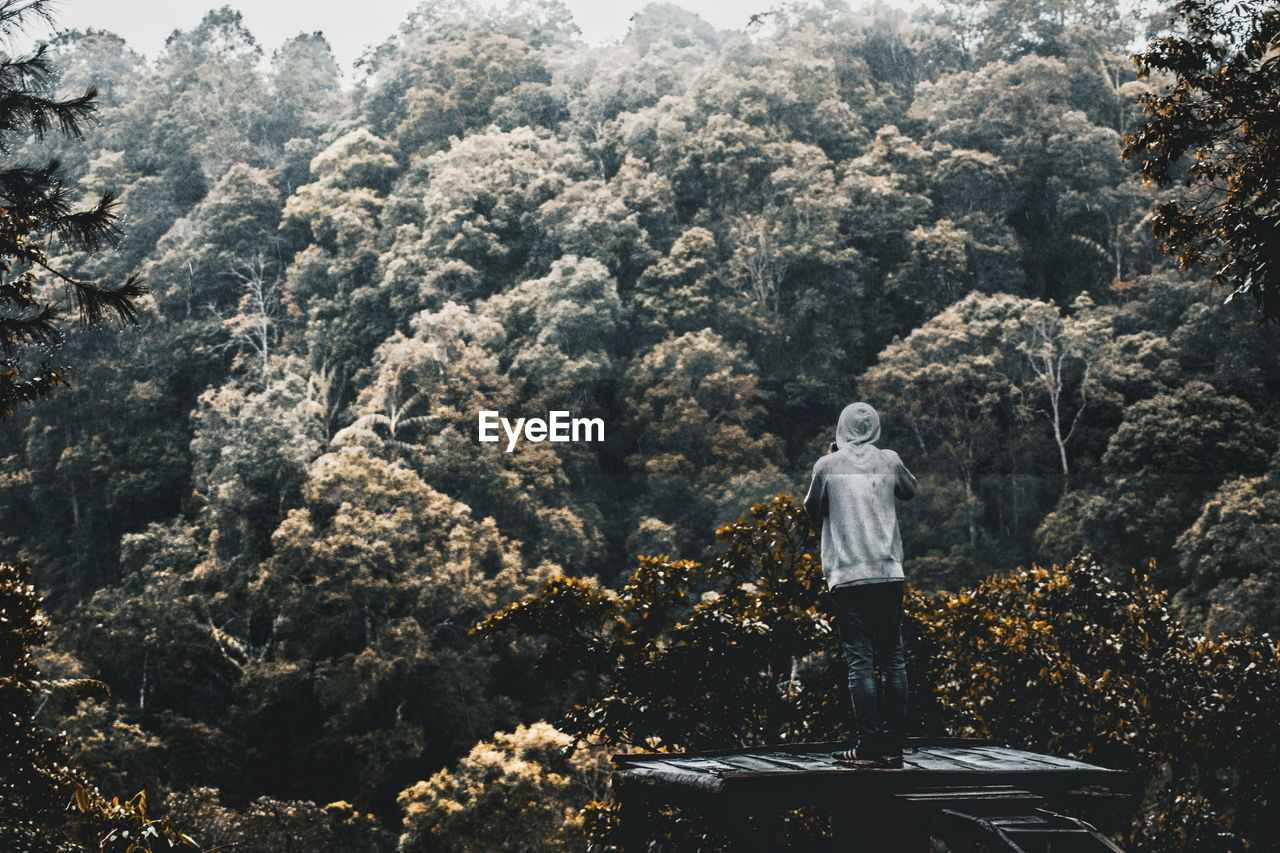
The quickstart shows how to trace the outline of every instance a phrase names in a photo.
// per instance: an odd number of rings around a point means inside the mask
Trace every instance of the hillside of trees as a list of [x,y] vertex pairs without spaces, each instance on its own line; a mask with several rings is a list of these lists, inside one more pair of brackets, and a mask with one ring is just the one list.
[[[1014,567],[1078,562],[1070,580],[1102,615],[1116,583],[1163,630],[1164,654],[1129,661],[1133,702],[1176,701],[1172,684],[1218,696],[1247,659],[1255,678],[1220,702],[1228,716],[1152,723],[1185,738],[1060,740],[967,704],[977,688],[1016,701],[1013,683],[956,688],[919,730],[979,732],[1163,774],[1131,839],[1139,850],[1194,850],[1200,833],[1266,838],[1266,805],[1225,802],[1213,784],[1276,712],[1248,704],[1276,686],[1275,643],[1251,633],[1280,630],[1280,336],[1197,268],[1182,269],[1153,242],[1152,209],[1185,197],[1185,163],[1163,187],[1150,186],[1120,151],[1161,79],[1139,78],[1129,53],[1166,23],[1167,11],[1102,0],[955,0],[918,13],[830,2],[786,4],[724,32],[674,5],[646,6],[619,43],[588,47],[558,0],[518,0],[500,7],[426,2],[344,82],[323,34],[303,34],[270,51],[224,6],[148,60],[111,32],[68,30],[49,45],[59,93],[98,88],[98,123],[81,140],[52,135],[8,148],[10,161],[57,159],[76,196],[117,195],[121,240],[107,251],[55,244],[49,260],[79,280],[145,283],[137,327],[84,330],[48,356],[67,386],[0,419],[0,558],[30,565],[51,632],[33,660],[46,679],[100,679],[111,696],[54,695],[38,712],[98,786],[130,795],[145,788],[153,806],[208,847],[352,851],[577,850],[608,835],[607,782],[607,746],[661,736],[683,746],[708,741],[645,718],[563,731],[604,738],[569,754],[554,724],[618,686],[590,642],[656,564],[689,572],[676,602],[654,588],[653,640],[720,587],[690,567],[728,560],[714,532],[801,492],[844,404],[864,398],[882,413],[884,438],[921,480],[901,519],[922,642],[933,650],[980,628],[943,618],[944,602],[1022,596]],[[514,418],[561,410],[605,421],[604,443],[485,445],[475,439],[480,409]],[[1197,738],[1240,711],[1239,750],[1218,753]],[[800,714],[815,740],[840,726],[831,708]],[[795,627],[786,658],[817,654],[822,640]],[[1188,670],[1198,651],[1228,668],[1197,681]],[[548,670],[558,633],[585,646]],[[1176,801],[1169,779],[1194,779],[1195,801]],[[965,669],[954,649],[921,666]]]

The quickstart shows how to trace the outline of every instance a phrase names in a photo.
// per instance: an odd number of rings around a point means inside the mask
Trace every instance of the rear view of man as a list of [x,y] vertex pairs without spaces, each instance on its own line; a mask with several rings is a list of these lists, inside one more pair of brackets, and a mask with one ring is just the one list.
[[894,451],[877,449],[880,432],[879,416],[869,404],[857,402],[845,407],[839,418],[833,451],[817,461],[805,505],[810,517],[822,524],[821,555],[825,578],[833,597],[837,623],[848,669],[848,688],[856,716],[857,746],[834,754],[837,760],[870,767],[901,767],[908,687],[901,630],[904,577],[902,546],[894,500],[913,498],[917,482]]

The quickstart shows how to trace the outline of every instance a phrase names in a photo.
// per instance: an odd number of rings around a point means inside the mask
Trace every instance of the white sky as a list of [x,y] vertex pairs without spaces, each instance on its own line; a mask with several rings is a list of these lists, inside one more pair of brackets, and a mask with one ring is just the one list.
[[[321,31],[329,41],[348,81],[352,66],[365,47],[382,43],[421,0],[55,0],[55,16],[58,26],[69,29],[102,28],[122,36],[132,48],[152,59],[158,54],[171,31],[193,29],[208,10],[227,4],[241,11],[247,27],[269,55],[278,45],[301,32]],[[586,40],[595,43],[615,40],[625,35],[631,14],[647,5],[648,0],[566,0]],[[737,29],[744,25],[751,14],[777,5],[777,0],[672,0],[676,4],[697,13],[717,29]],[[913,0],[891,0],[891,5],[906,7],[914,5]],[[47,36],[46,32],[32,32],[36,36]],[[497,0],[481,0],[495,5]]]

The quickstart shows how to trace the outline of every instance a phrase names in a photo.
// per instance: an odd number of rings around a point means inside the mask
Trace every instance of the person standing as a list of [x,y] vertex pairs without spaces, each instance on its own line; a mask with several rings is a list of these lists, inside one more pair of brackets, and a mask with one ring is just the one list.
[[856,746],[833,754],[836,760],[861,766],[901,768],[908,686],[901,629],[904,580],[902,546],[895,501],[913,498],[917,481],[894,451],[877,448],[881,426],[876,410],[865,402],[854,402],[840,413],[833,450],[817,461],[804,506],[815,523],[821,522],[821,557],[825,579],[834,599],[834,611],[848,671],[848,687],[856,718]]

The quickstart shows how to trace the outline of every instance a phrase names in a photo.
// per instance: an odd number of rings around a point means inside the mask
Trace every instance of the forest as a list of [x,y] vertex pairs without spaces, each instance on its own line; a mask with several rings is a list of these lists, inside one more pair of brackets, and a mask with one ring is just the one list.
[[[1198,154],[1152,164],[1149,111],[1174,75],[1132,59],[1152,39],[1231,4],[1192,0],[1174,7],[1103,0],[948,0],[913,11],[828,0],[782,4],[722,32],[674,4],[648,4],[619,43],[588,46],[559,0],[425,2],[344,78],[321,32],[264,47],[230,6],[214,10],[147,59],[111,32],[65,29],[47,45],[47,75],[4,60],[0,82],[71,100],[94,88],[91,121],[40,134],[0,121],[5,164],[57,163],[67,203],[116,214],[117,239],[54,239],[37,258],[23,235],[6,244],[1,301],[53,299],[65,280],[126,284],[97,294],[123,318],[3,349],[0,400],[0,721],[30,741],[32,795],[0,785],[0,840],[15,850],[610,851],[616,823],[607,757],[617,751],[835,739],[849,728],[814,541],[797,502],[846,402],[867,399],[881,412],[884,440],[919,478],[918,497],[902,507],[917,734],[977,734],[1143,773],[1146,793],[1122,840],[1130,851],[1274,850],[1280,761],[1280,350],[1273,290],[1238,289],[1191,234],[1186,201],[1208,180],[1239,188]],[[480,443],[476,422],[481,410],[542,417],[557,409],[604,422],[604,442]],[[1255,9],[1254,61],[1275,105],[1280,13]],[[718,849],[716,839],[673,818],[666,849]],[[1253,206],[1268,205],[1273,249],[1277,186],[1258,180]],[[0,229],[7,236],[19,181],[4,179]],[[812,824],[797,819],[790,842],[801,851]],[[1280,176],[1273,121],[1267,167]]]

